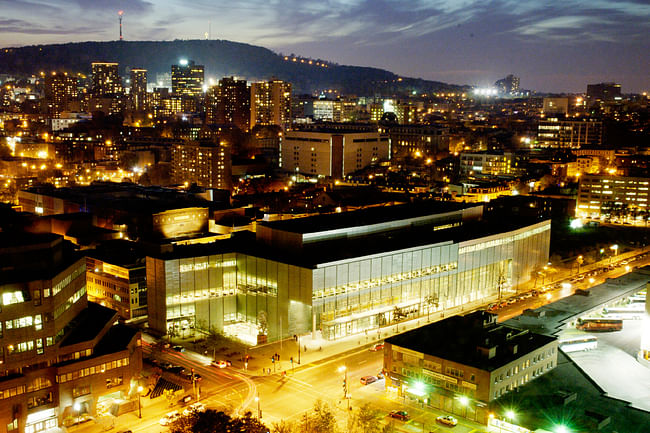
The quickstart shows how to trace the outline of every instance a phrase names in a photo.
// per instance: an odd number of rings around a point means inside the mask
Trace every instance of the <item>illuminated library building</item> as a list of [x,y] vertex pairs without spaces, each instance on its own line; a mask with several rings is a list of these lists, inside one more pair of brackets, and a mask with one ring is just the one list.
[[483,216],[483,205],[435,202],[387,207],[257,224],[256,233],[246,232],[210,245],[176,246],[174,250],[147,257],[149,326],[160,333],[184,334],[194,329],[215,329],[253,344],[319,331],[324,339],[333,340],[350,335],[377,330],[400,321],[418,318],[433,322],[443,317],[467,311],[513,293],[549,260],[550,220],[494,222]]

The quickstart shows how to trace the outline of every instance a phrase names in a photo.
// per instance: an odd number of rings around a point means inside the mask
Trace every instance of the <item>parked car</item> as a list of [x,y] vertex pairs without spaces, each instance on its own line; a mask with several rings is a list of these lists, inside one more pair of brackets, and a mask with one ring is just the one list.
[[232,365],[231,361],[225,360],[222,360],[218,361],[213,361],[212,360],[211,365],[218,368],[224,368],[228,367]]
[[375,382],[378,379],[374,376],[363,376],[365,377],[361,377],[360,381],[363,385],[367,385]]
[[446,416],[438,416],[436,419],[437,422],[450,426],[455,426],[458,424],[458,420],[455,418],[449,415],[444,415]]
[[184,347],[179,345],[175,345],[174,347],[173,345],[173,350],[179,352],[184,352],[185,350],[185,348]]
[[178,411],[172,411],[163,416],[159,421],[160,426],[167,426],[174,422],[175,421],[181,416]]
[[382,341],[381,343],[377,343],[370,348],[370,351],[379,351],[384,349],[384,344]]
[[403,421],[407,421],[409,418],[409,416],[407,412],[402,410],[394,410],[389,413],[390,417],[398,419]]

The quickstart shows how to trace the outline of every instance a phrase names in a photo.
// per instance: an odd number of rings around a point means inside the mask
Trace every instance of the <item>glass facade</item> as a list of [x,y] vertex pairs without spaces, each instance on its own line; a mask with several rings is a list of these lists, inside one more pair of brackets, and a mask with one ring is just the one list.
[[454,314],[463,310],[478,307],[510,292],[520,284],[529,280],[532,273],[548,261],[550,237],[550,220],[513,231],[457,243],[451,241],[320,264],[312,268],[302,267],[240,253],[232,253],[167,260],[148,258],[165,263],[162,275],[156,275],[156,270],[163,267],[147,262],[149,289],[164,294],[166,315],[160,331],[181,334],[195,327],[229,333],[245,340],[254,340],[258,333],[267,334],[269,341],[311,331],[315,327],[327,339],[335,339],[393,324],[399,321],[417,317],[437,319],[444,313]]

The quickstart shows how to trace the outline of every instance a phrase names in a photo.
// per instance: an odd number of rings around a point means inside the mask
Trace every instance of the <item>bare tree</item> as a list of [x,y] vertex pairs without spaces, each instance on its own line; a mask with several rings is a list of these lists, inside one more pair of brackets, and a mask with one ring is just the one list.
[[367,403],[351,414],[348,420],[348,433],[382,433],[381,413],[376,409],[374,409]]
[[281,421],[277,423],[273,423],[272,428],[272,432],[275,433],[296,433],[296,424],[285,420],[281,420]]
[[314,405],[313,411],[303,414],[302,418],[299,425],[299,431],[302,433],[338,433],[338,428],[335,416],[330,406],[318,399]]

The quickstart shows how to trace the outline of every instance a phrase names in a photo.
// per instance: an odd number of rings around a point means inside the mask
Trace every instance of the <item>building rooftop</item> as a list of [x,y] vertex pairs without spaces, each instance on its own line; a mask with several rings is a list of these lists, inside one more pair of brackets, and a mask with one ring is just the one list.
[[[564,425],[569,432],[601,432],[605,433],[626,432],[646,432],[650,422],[650,414],[631,407],[624,401],[607,397],[597,385],[566,355],[559,351],[556,368],[518,388],[516,393],[508,393],[493,403],[493,408],[497,414],[503,416],[509,410],[516,412],[516,423],[534,431],[546,431],[551,432],[560,431],[557,426]],[[604,417],[610,417],[610,423],[599,429],[597,425]]]
[[288,220],[258,223],[261,225],[280,230],[295,233],[312,233],[358,226],[364,226],[427,216],[432,216],[478,206],[480,205],[446,201],[428,201],[424,202],[382,207],[370,208],[348,212],[313,216]]
[[30,233],[16,230],[11,232],[0,232],[0,284],[51,279],[56,275],[64,270],[82,257],[72,246],[68,241],[64,241],[61,236],[51,233]]
[[[301,249],[279,249],[257,242],[254,233],[247,231],[234,233],[232,238],[208,244],[180,246],[174,246],[173,251],[150,254],[150,256],[169,260],[174,259],[233,252],[244,253],[253,256],[309,268],[315,268],[319,265],[336,261],[427,245],[447,243],[457,243],[515,230],[544,221],[521,218],[516,221],[470,221],[456,227],[433,231],[430,226],[395,232],[385,232],[350,241],[346,239],[314,244]],[[550,225],[550,219],[545,222]]]
[[[407,349],[474,367],[487,371],[492,371],[554,341],[555,337],[541,335],[496,323],[496,315],[482,311],[478,311],[464,316],[454,316],[386,339],[387,343]],[[494,356],[490,357],[478,348],[495,349]],[[518,350],[511,350],[516,346]]]
[[137,334],[138,330],[123,324],[114,324],[96,346],[94,350],[94,355],[97,356],[113,353],[127,349],[128,345]]
[[101,182],[93,182],[92,185],[60,188],[55,188],[48,186],[31,187],[25,191],[62,199],[82,205],[82,211],[92,211],[92,208],[108,208],[151,214],[168,210],[192,207],[216,207],[218,203],[208,201],[187,193],[168,188],[155,186],[145,187],[129,183]]
[[62,342],[61,347],[73,345],[94,339],[106,326],[116,320],[117,312],[111,309],[92,302],[88,302],[88,306],[79,315],[69,322],[67,326],[70,330]]

